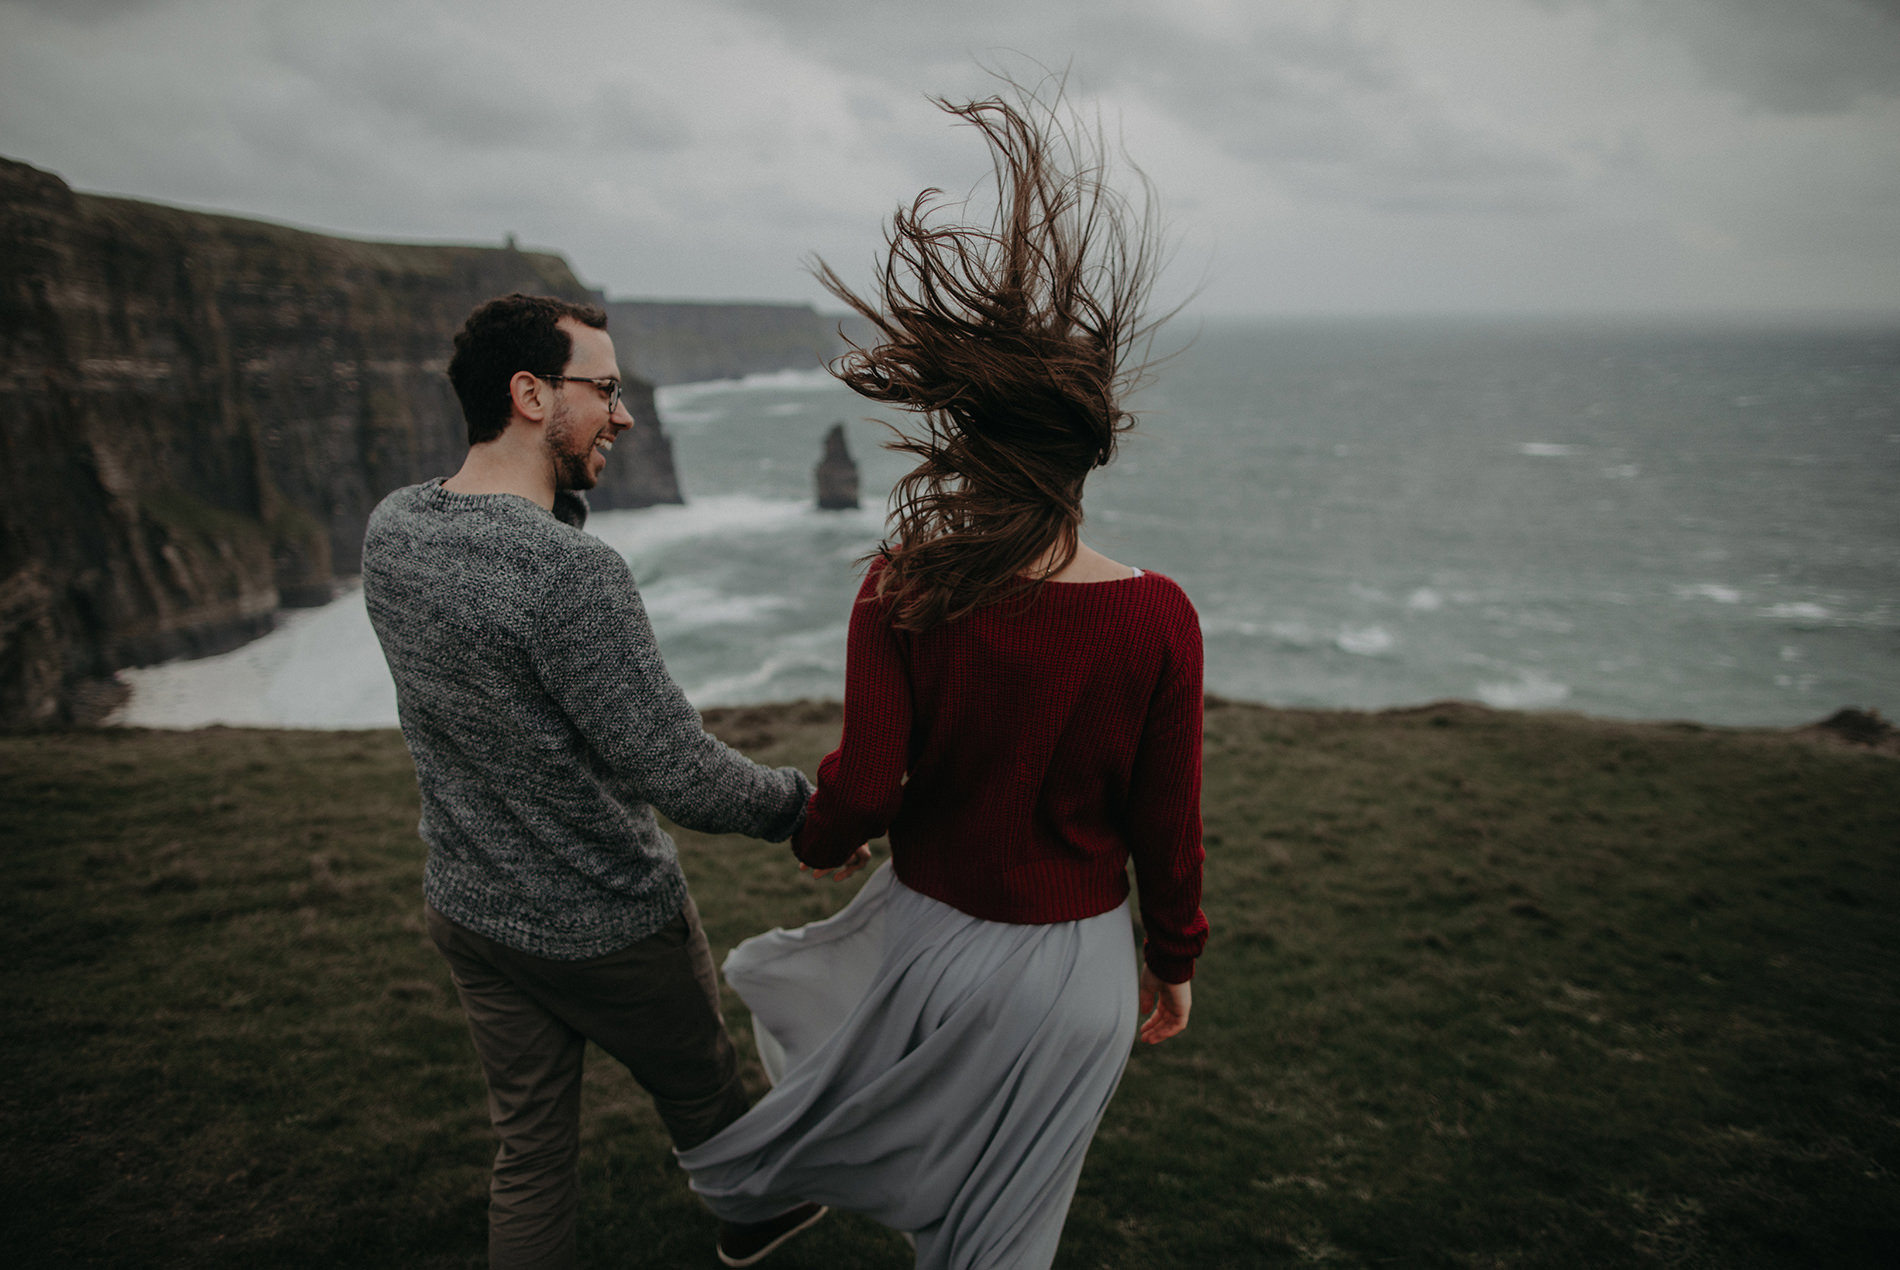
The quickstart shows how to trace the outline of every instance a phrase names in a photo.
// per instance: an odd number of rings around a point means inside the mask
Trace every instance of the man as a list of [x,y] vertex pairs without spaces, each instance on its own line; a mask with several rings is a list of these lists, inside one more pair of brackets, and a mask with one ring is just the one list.
[[[396,683],[400,720],[418,772],[429,933],[447,958],[488,1083],[490,1116],[500,1140],[490,1191],[491,1267],[568,1267],[574,1260],[582,1055],[589,1039],[623,1063],[649,1094],[677,1147],[701,1143],[747,1110],[732,1046],[721,1019],[711,956],[671,840],[655,823],[655,807],[689,828],[786,840],[801,819],[811,786],[796,768],[762,768],[710,736],[665,668],[628,568],[616,553],[578,528],[586,504],[575,492],[595,485],[618,435],[631,424],[603,311],[551,298],[510,295],[477,307],[457,336],[449,374],[468,424],[469,454],[455,476],[392,492],[371,515],[363,549],[363,585],[369,613]],[[719,1254],[729,1264],[750,1264],[825,1211],[809,1204],[759,1227],[721,1227]]]

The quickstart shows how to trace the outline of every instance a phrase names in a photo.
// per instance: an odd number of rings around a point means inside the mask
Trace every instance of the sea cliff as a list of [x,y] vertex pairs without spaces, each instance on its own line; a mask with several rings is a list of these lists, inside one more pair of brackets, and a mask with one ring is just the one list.
[[861,341],[870,334],[868,324],[854,316],[822,315],[807,305],[636,300],[615,300],[606,305],[624,367],[658,385],[736,378],[750,374],[791,369],[817,370],[846,348],[839,329]]
[[[326,599],[336,578],[356,571],[366,515],[388,489],[454,470],[464,446],[463,421],[444,372],[454,330],[480,300],[517,289],[599,302],[558,256],[503,247],[405,245],[356,241],[242,219],[75,192],[55,175],[0,158],[0,550],[0,727],[95,718],[112,700],[111,672],[124,666],[227,649],[268,629],[277,607]],[[680,500],[679,486],[647,383],[628,384],[636,426],[619,446],[594,506],[627,507]]]

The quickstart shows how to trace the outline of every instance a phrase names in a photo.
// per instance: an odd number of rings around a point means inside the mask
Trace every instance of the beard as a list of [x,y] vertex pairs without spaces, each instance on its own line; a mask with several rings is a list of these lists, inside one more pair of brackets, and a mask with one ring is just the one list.
[[556,399],[545,435],[545,443],[554,473],[556,490],[585,490],[593,488],[597,483],[592,464],[599,432],[577,426],[564,400]]

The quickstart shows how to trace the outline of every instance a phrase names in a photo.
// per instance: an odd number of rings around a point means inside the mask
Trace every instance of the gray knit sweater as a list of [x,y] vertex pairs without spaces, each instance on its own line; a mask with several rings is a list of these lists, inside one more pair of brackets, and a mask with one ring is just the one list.
[[390,493],[370,516],[362,558],[367,609],[396,683],[401,725],[416,765],[422,808],[419,832],[429,847],[423,886],[428,903],[455,923],[521,951],[551,959],[578,960],[614,952],[666,925],[682,906],[686,891],[674,844],[655,822],[655,806],[684,827],[783,840],[801,819],[811,786],[796,768],[762,768],[705,733],[697,713],[668,674],[628,567],[613,549],[523,497],[453,494],[436,481]]

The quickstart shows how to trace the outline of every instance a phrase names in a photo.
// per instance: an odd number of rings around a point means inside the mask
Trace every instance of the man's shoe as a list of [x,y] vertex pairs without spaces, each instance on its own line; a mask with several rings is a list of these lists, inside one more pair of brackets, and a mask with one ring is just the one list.
[[817,1203],[805,1203],[764,1222],[746,1224],[722,1222],[716,1248],[720,1261],[729,1267],[746,1267],[760,1262],[793,1236],[817,1222],[829,1209]]

